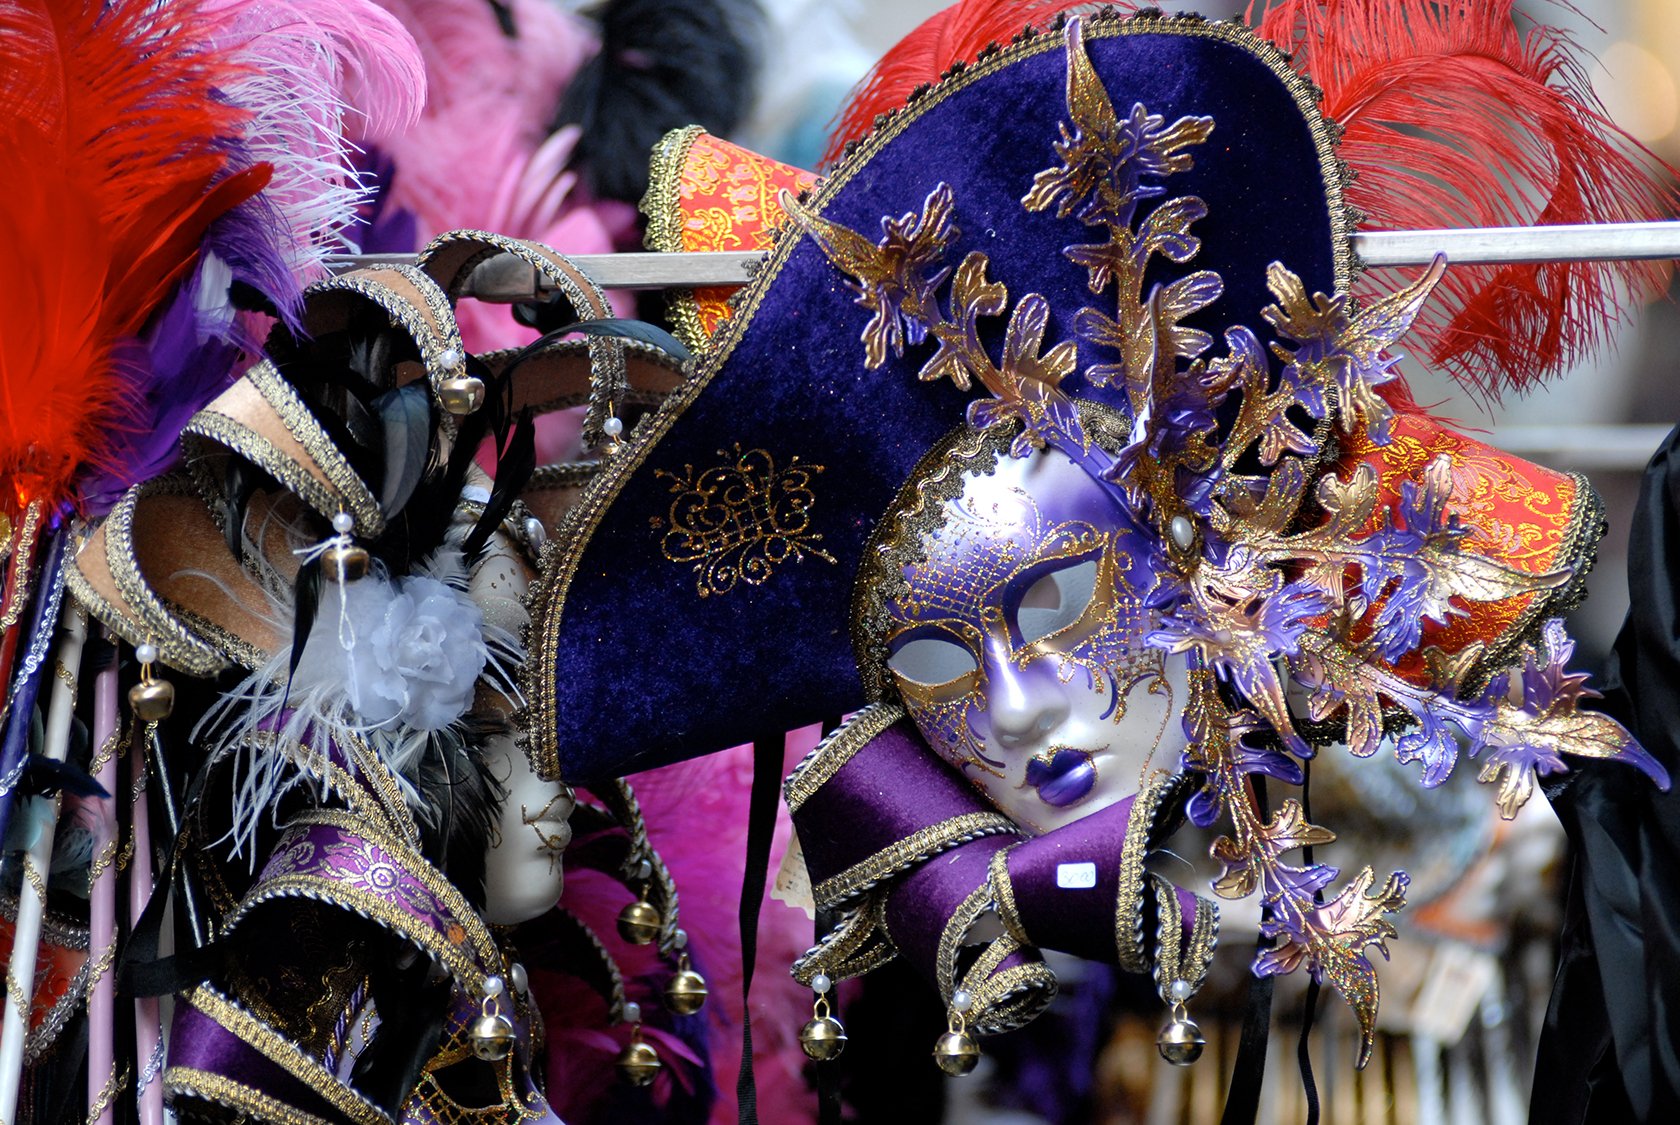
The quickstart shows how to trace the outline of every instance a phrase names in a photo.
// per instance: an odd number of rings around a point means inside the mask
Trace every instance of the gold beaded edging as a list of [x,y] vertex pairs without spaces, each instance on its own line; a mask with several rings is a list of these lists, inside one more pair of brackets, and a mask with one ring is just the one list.
[[[648,222],[643,244],[649,250],[674,253],[683,252],[682,225],[684,218],[680,205],[681,174],[693,144],[706,130],[700,125],[691,125],[667,132],[654,148],[651,159],[648,188],[637,206]],[[700,319],[697,300],[691,288],[670,289],[666,296],[668,317],[679,339],[692,351],[699,352],[705,345],[708,338]]]
[[171,1106],[184,1097],[198,1098],[250,1116],[255,1120],[275,1122],[279,1125],[335,1125],[325,1119],[298,1109],[242,1083],[237,1082],[224,1076],[196,1068],[173,1066],[165,1070],[163,1078],[165,1093]]

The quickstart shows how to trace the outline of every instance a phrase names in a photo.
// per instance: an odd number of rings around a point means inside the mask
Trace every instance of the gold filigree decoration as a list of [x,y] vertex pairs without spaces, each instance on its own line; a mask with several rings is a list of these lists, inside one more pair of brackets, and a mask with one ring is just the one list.
[[796,455],[782,468],[766,449],[742,450],[738,443],[731,451],[719,451],[725,463],[698,471],[688,464],[679,472],[655,471],[658,479],[668,482],[672,498],[667,517],[654,517],[651,523],[655,531],[663,531],[660,548],[666,560],[694,566],[698,597],[727,595],[741,583],[757,587],[770,579],[784,564],[814,557],[835,566],[837,559],[819,546],[824,536],[812,529],[811,512],[817,498],[811,488],[812,477],[825,471],[822,465],[804,465]]

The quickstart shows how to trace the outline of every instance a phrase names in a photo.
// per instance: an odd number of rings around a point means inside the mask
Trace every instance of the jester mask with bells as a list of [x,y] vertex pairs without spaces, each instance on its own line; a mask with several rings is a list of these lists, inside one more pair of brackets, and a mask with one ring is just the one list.
[[[1204,973],[1214,933],[1213,906],[1146,872],[1147,851],[1183,816],[1222,828],[1217,896],[1260,896],[1274,947],[1253,964],[1260,975],[1304,969],[1338,988],[1356,1011],[1368,1051],[1379,991],[1368,953],[1393,935],[1407,875],[1340,874],[1295,853],[1333,838],[1274,786],[1270,813],[1256,801],[1253,777],[1297,785],[1316,752],[1395,753],[1433,788],[1467,757],[1510,816],[1568,755],[1625,759],[1666,785],[1661,769],[1610,719],[1575,708],[1585,691],[1556,616],[1577,598],[1601,520],[1586,482],[1514,460],[1391,400],[1396,344],[1442,274],[1441,263],[1358,309],[1345,297],[1353,267],[1339,162],[1311,89],[1273,48],[1233,25],[1188,19],[1096,17],[989,52],[888,117],[820,183],[689,130],[666,140],[646,207],[659,249],[770,249],[756,280],[727,307],[705,292],[683,301],[678,320],[701,354],[695,378],[633,431],[545,558],[531,636],[539,750],[573,778],[620,772],[862,708],[790,776],[786,790],[818,903],[844,921],[795,968],[802,980],[850,975],[903,955],[935,981],[962,1027],[997,1031],[1031,1017],[1054,985],[1036,950],[1049,946],[1155,973],[1165,1000],[1182,1003]],[[989,910],[1003,925],[989,942],[971,924]]]

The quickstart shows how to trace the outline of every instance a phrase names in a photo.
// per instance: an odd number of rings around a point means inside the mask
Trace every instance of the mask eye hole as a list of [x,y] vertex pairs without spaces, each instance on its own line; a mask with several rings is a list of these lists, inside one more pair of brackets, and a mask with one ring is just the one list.
[[931,687],[944,685],[977,671],[978,663],[968,647],[946,636],[923,634],[909,639],[894,651],[888,661],[889,668],[899,676],[913,683]]
[[1061,631],[1080,619],[1094,595],[1099,563],[1096,559],[1085,559],[1043,574],[1028,587],[1016,609],[1016,625],[1023,644],[1030,644]]

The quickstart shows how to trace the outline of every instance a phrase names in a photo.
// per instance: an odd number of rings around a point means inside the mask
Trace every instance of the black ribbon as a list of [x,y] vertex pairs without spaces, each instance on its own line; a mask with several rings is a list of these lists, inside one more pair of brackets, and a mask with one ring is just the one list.
[[[1269,1035],[1275,977],[1251,977],[1248,986],[1243,1025],[1221,1125],[1252,1125],[1257,1120]],[[1263,818],[1267,812],[1265,779],[1257,774],[1252,780],[1257,809]],[[1271,950],[1276,940],[1262,933],[1257,940],[1257,955]]]
[[776,805],[781,786],[785,736],[779,733],[755,738],[753,745],[753,777],[750,796],[748,836],[739,915],[742,956],[742,1052],[737,1084],[738,1122],[742,1125],[758,1125],[756,1086],[753,1074],[750,993],[756,960],[757,931],[774,830]]

